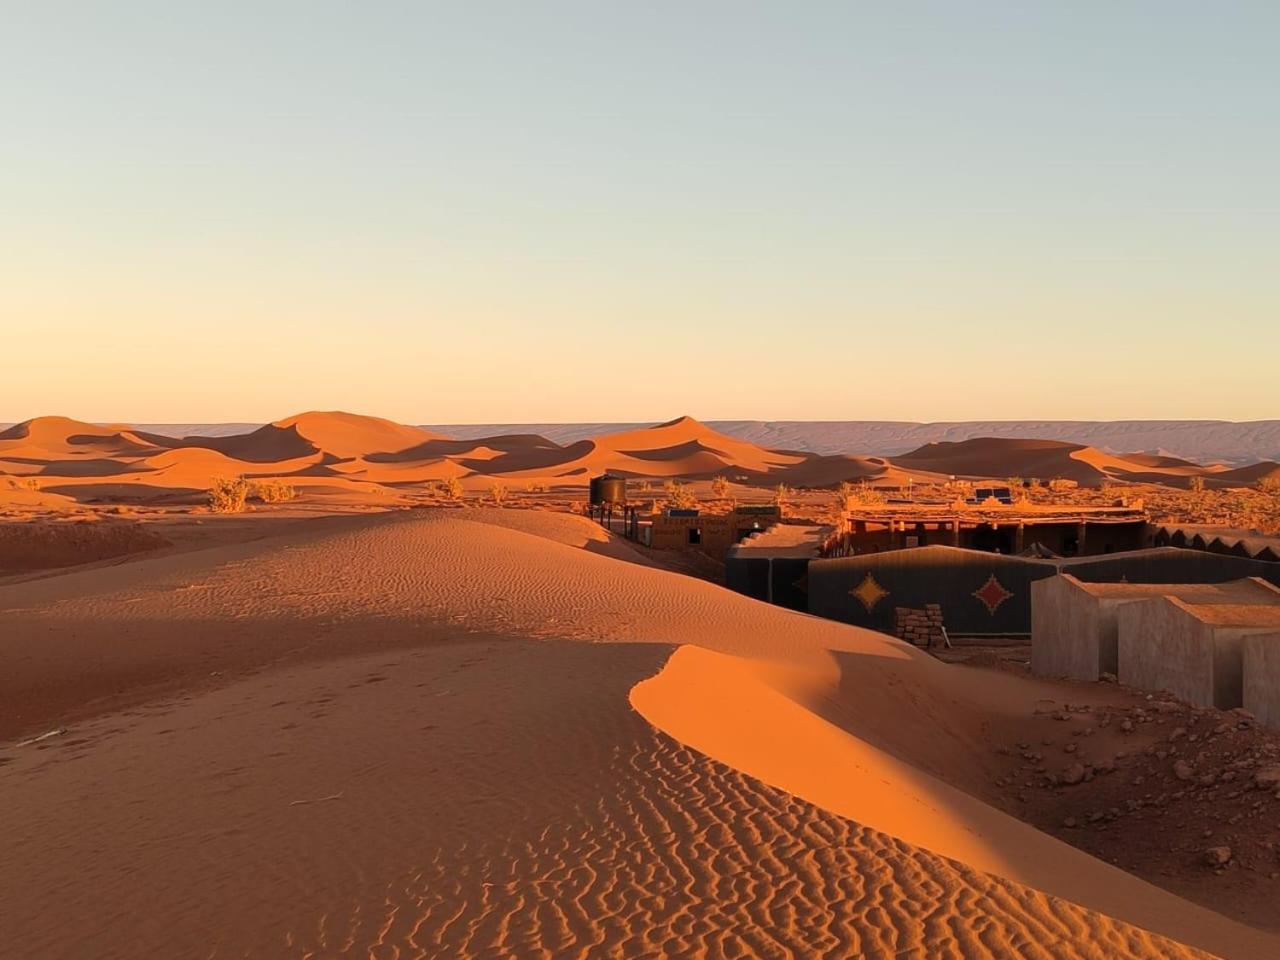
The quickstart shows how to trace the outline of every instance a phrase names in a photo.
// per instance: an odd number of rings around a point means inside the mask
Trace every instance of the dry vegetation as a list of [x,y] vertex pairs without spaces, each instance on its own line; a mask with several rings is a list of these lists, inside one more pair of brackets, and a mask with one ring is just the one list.
[[1077,504],[1099,506],[1125,503],[1132,506],[1144,505],[1156,523],[1197,524],[1220,526],[1243,530],[1256,530],[1265,535],[1280,535],[1280,480],[1265,478],[1253,487],[1223,488],[1213,489],[1193,482],[1187,490],[1156,484],[1131,484],[1107,483],[1098,488],[1082,487],[1056,491],[1038,484],[1027,487],[1024,492],[1032,502]]
[[297,489],[291,484],[281,479],[257,479],[251,480],[242,476],[235,478],[214,477],[207,499],[209,510],[214,513],[238,513],[246,511],[250,499],[266,504],[287,502],[298,497]]
[[249,498],[265,503],[277,503],[292,500],[297,497],[297,491],[295,487],[284,480],[276,479],[266,479],[250,481]]
[[463,491],[463,487],[459,479],[455,477],[451,477],[434,484],[434,490],[437,496],[449,501],[455,501],[461,498]]
[[694,491],[681,481],[672,479],[667,481],[664,485],[664,491],[666,495],[665,504],[678,509],[687,509],[696,507],[699,501]]
[[214,477],[208,496],[208,507],[212,513],[239,513],[245,510],[250,487],[249,482],[242,477],[232,478]]

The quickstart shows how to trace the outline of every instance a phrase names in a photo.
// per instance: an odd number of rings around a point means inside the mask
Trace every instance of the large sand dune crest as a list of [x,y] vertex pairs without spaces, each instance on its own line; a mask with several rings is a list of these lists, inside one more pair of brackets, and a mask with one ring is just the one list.
[[1249,484],[1280,469],[1273,464],[1257,464],[1237,471],[1157,454],[1115,454],[1064,441],[983,437],[931,443],[892,459],[859,455],[854,451],[833,455],[771,449],[726,434],[686,416],[652,426],[597,435],[563,445],[538,434],[507,434],[461,440],[380,418],[341,412],[309,412],[276,421],[247,432],[173,437],[120,426],[103,427],[59,417],[45,417],[15,425],[0,434],[0,475],[49,477],[48,491],[82,501],[121,499],[197,503],[217,476],[287,477],[308,491],[383,495],[396,488],[413,488],[453,478],[468,482],[473,490],[505,481],[541,485],[585,486],[590,477],[607,472],[628,477],[706,479],[722,475],[753,486],[833,486],[844,481],[867,481],[901,487],[914,481],[941,481],[951,477],[1069,479],[1088,485],[1120,480],[1186,485],[1197,476],[1216,486]]
[[[87,701],[101,714],[43,752],[5,750],[4,795],[21,828],[0,842],[9,871],[3,896],[41,956],[75,956],[75,937],[160,895],[175,911],[162,929],[138,931],[133,948],[201,942],[209,917],[190,905],[200,895],[233,918],[217,936],[223,955],[260,952],[270,940],[292,955],[339,955],[393,943],[429,956],[647,956],[888,954],[906,949],[932,956],[1192,957],[1124,920],[1229,956],[1263,956],[1276,942],[1107,867],[999,813],[974,796],[981,730],[1027,714],[1037,686],[946,666],[890,638],[763,605],[708,584],[630,562],[635,553],[580,517],[497,511],[443,511],[330,521],[264,540],[0,588],[10,671],[2,681],[0,737],[44,730]],[[96,885],[110,894],[101,905],[66,881],[104,841],[112,856],[94,856]],[[626,708],[629,694],[644,714],[698,753],[656,736]],[[63,903],[77,922],[45,923],[49,903]],[[189,875],[210,842],[224,854]],[[132,797],[148,797],[140,816],[130,816]],[[671,643],[682,647],[658,672]]]

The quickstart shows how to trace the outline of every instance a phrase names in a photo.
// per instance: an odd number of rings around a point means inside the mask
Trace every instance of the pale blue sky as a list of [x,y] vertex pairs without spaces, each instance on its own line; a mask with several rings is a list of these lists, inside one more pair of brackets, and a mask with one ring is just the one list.
[[417,422],[721,418],[869,419],[1279,417],[1280,346],[1280,3],[495,3],[0,3],[0,421],[54,412],[96,420],[264,420],[306,409],[343,408]]

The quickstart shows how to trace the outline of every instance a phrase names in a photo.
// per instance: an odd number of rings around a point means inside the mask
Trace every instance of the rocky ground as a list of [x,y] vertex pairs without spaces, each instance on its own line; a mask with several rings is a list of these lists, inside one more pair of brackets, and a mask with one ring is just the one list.
[[[1096,856],[1229,915],[1261,927],[1280,929],[1280,736],[1280,732],[1261,727],[1247,711],[1194,708],[1163,693],[1152,695],[1111,682],[1068,684],[1073,699],[1041,702],[1021,739],[992,743],[1000,769],[992,784],[1007,811]],[[1029,647],[960,647],[944,653],[945,658],[982,668],[1026,672]]]

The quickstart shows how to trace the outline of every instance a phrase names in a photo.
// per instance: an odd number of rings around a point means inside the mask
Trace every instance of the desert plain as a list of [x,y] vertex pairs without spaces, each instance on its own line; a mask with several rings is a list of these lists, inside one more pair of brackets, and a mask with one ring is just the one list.
[[[1280,956],[1280,800],[1254,774],[1280,758],[1280,739],[1246,719],[1110,685],[1036,679],[997,651],[942,659],[889,636],[763,604],[716,584],[713,562],[642,548],[582,514],[587,480],[606,471],[629,477],[641,501],[781,498],[795,514],[820,516],[837,485],[951,484],[957,476],[1062,478],[1083,498],[1115,496],[1117,485],[1152,500],[1244,488],[1278,474],[1274,462],[1241,467],[1035,440],[931,444],[899,457],[773,451],[686,419],[564,444],[528,434],[462,440],[362,415],[312,412],[230,436],[170,436],[49,416],[0,431],[0,890],[0,956],[53,958],[168,957],[585,958],[607,957],[1260,958]],[[1180,789],[1166,746],[1194,734],[1215,781]],[[1100,775],[1047,789],[1038,775],[1090,756]],[[210,489],[243,478],[246,510],[211,511]],[[1230,841],[1231,865],[1205,863],[1205,853]]]

